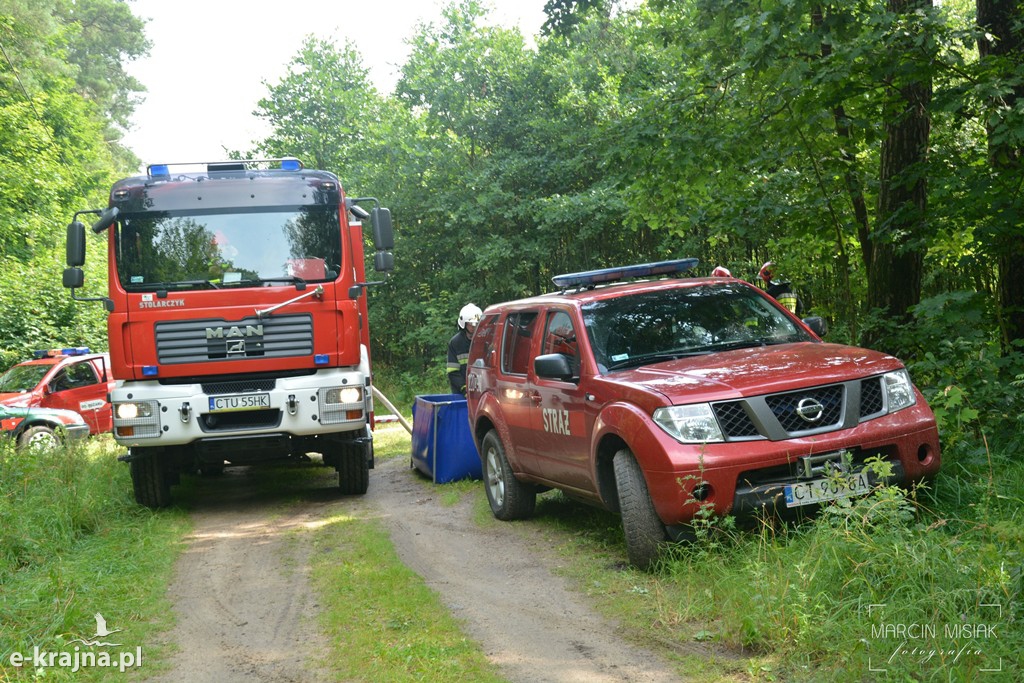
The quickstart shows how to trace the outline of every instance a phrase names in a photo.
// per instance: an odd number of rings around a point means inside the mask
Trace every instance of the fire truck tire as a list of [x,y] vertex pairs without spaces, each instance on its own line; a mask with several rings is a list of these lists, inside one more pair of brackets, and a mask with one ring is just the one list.
[[345,447],[339,455],[336,467],[339,479],[339,490],[344,495],[362,495],[367,492],[369,481],[369,464],[363,448],[354,447]]
[[613,461],[619,503],[627,548],[627,553],[630,563],[641,570],[650,570],[656,562],[660,551],[668,539],[667,530],[658,515],[651,500],[643,473],[630,449],[622,449],[615,454]]
[[537,489],[533,486],[519,481],[515,476],[505,454],[505,450],[500,438],[495,430],[490,430],[482,441],[485,490],[493,515],[498,519],[505,521],[528,518],[533,514],[536,504]]
[[60,443],[60,439],[51,427],[44,425],[36,425],[25,430],[18,438],[18,445],[22,448],[39,448],[48,450],[57,447]]
[[[163,461],[154,453],[148,453],[130,461],[130,473],[132,480],[135,499],[138,504],[155,509],[169,506],[171,501],[170,492],[170,482]],[[133,455],[137,454],[138,449],[132,449],[136,451]]]

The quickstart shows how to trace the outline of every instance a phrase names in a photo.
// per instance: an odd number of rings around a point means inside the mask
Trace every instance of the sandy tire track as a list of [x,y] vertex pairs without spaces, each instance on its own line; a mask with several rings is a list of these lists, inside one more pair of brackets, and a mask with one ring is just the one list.
[[624,642],[615,625],[602,617],[553,570],[554,555],[547,551],[538,529],[536,537],[502,528],[480,528],[471,519],[471,496],[453,507],[440,504],[441,490],[428,487],[401,457],[379,463],[371,473],[369,493],[361,497],[339,496],[331,469],[312,480],[315,488],[280,495],[256,493],[248,470],[228,470],[221,479],[202,484],[191,514],[194,530],[176,567],[170,591],[177,623],[167,638],[179,646],[166,674],[149,680],[159,683],[191,681],[288,683],[294,681],[327,681],[333,678],[317,665],[327,645],[316,624],[318,606],[309,579],[312,534],[305,531],[323,518],[341,513],[376,517],[384,523],[403,562],[424,579],[510,682],[658,683],[681,680],[651,652]]

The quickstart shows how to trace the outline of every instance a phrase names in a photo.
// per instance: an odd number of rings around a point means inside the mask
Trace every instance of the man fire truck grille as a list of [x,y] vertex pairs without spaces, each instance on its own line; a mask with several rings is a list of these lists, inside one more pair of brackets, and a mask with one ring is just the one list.
[[158,322],[155,326],[156,345],[159,362],[163,364],[240,360],[259,358],[308,356],[313,352],[312,316],[307,314],[269,316],[262,319],[251,317],[235,321],[218,319],[187,320]]
[[[812,430],[819,432],[854,426],[844,422],[845,397],[859,384],[859,409],[855,419],[860,422],[886,414],[882,393],[881,377],[872,377],[865,380],[821,387],[813,387],[801,391],[765,396],[763,402],[747,399],[713,404],[713,409],[727,440],[747,440],[768,438],[769,434],[764,429],[760,429],[751,415],[759,417],[760,425],[777,423],[786,437]],[[801,412],[816,419],[810,421],[801,416]],[[820,406],[820,416],[816,413]]]

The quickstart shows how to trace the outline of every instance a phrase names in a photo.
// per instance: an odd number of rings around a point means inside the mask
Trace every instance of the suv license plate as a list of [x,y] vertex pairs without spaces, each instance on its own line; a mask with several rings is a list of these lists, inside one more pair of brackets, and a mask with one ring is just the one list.
[[801,483],[786,485],[784,491],[786,506],[790,508],[818,503],[845,497],[864,495],[870,491],[867,472],[860,472],[855,474],[841,475],[829,478],[823,478]]
[[271,407],[270,399],[270,395],[266,393],[261,393],[257,394],[249,394],[209,397],[209,412],[214,413],[240,411],[265,409]]

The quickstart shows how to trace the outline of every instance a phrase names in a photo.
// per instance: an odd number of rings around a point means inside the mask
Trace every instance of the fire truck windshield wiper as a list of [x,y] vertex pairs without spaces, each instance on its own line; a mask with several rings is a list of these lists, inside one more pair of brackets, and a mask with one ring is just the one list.
[[256,318],[262,320],[265,316],[291,304],[306,298],[313,297],[319,300],[323,300],[324,288],[321,284],[314,289],[310,290],[300,295],[266,309],[255,309]]
[[159,282],[150,282],[138,284],[130,284],[125,286],[126,290],[135,291],[177,289],[203,286],[213,289],[221,289],[220,285],[216,282],[209,280],[187,280],[185,281]]
[[283,277],[257,278],[258,283],[274,283],[279,282],[301,284],[306,284],[306,280],[297,276],[281,276]]

